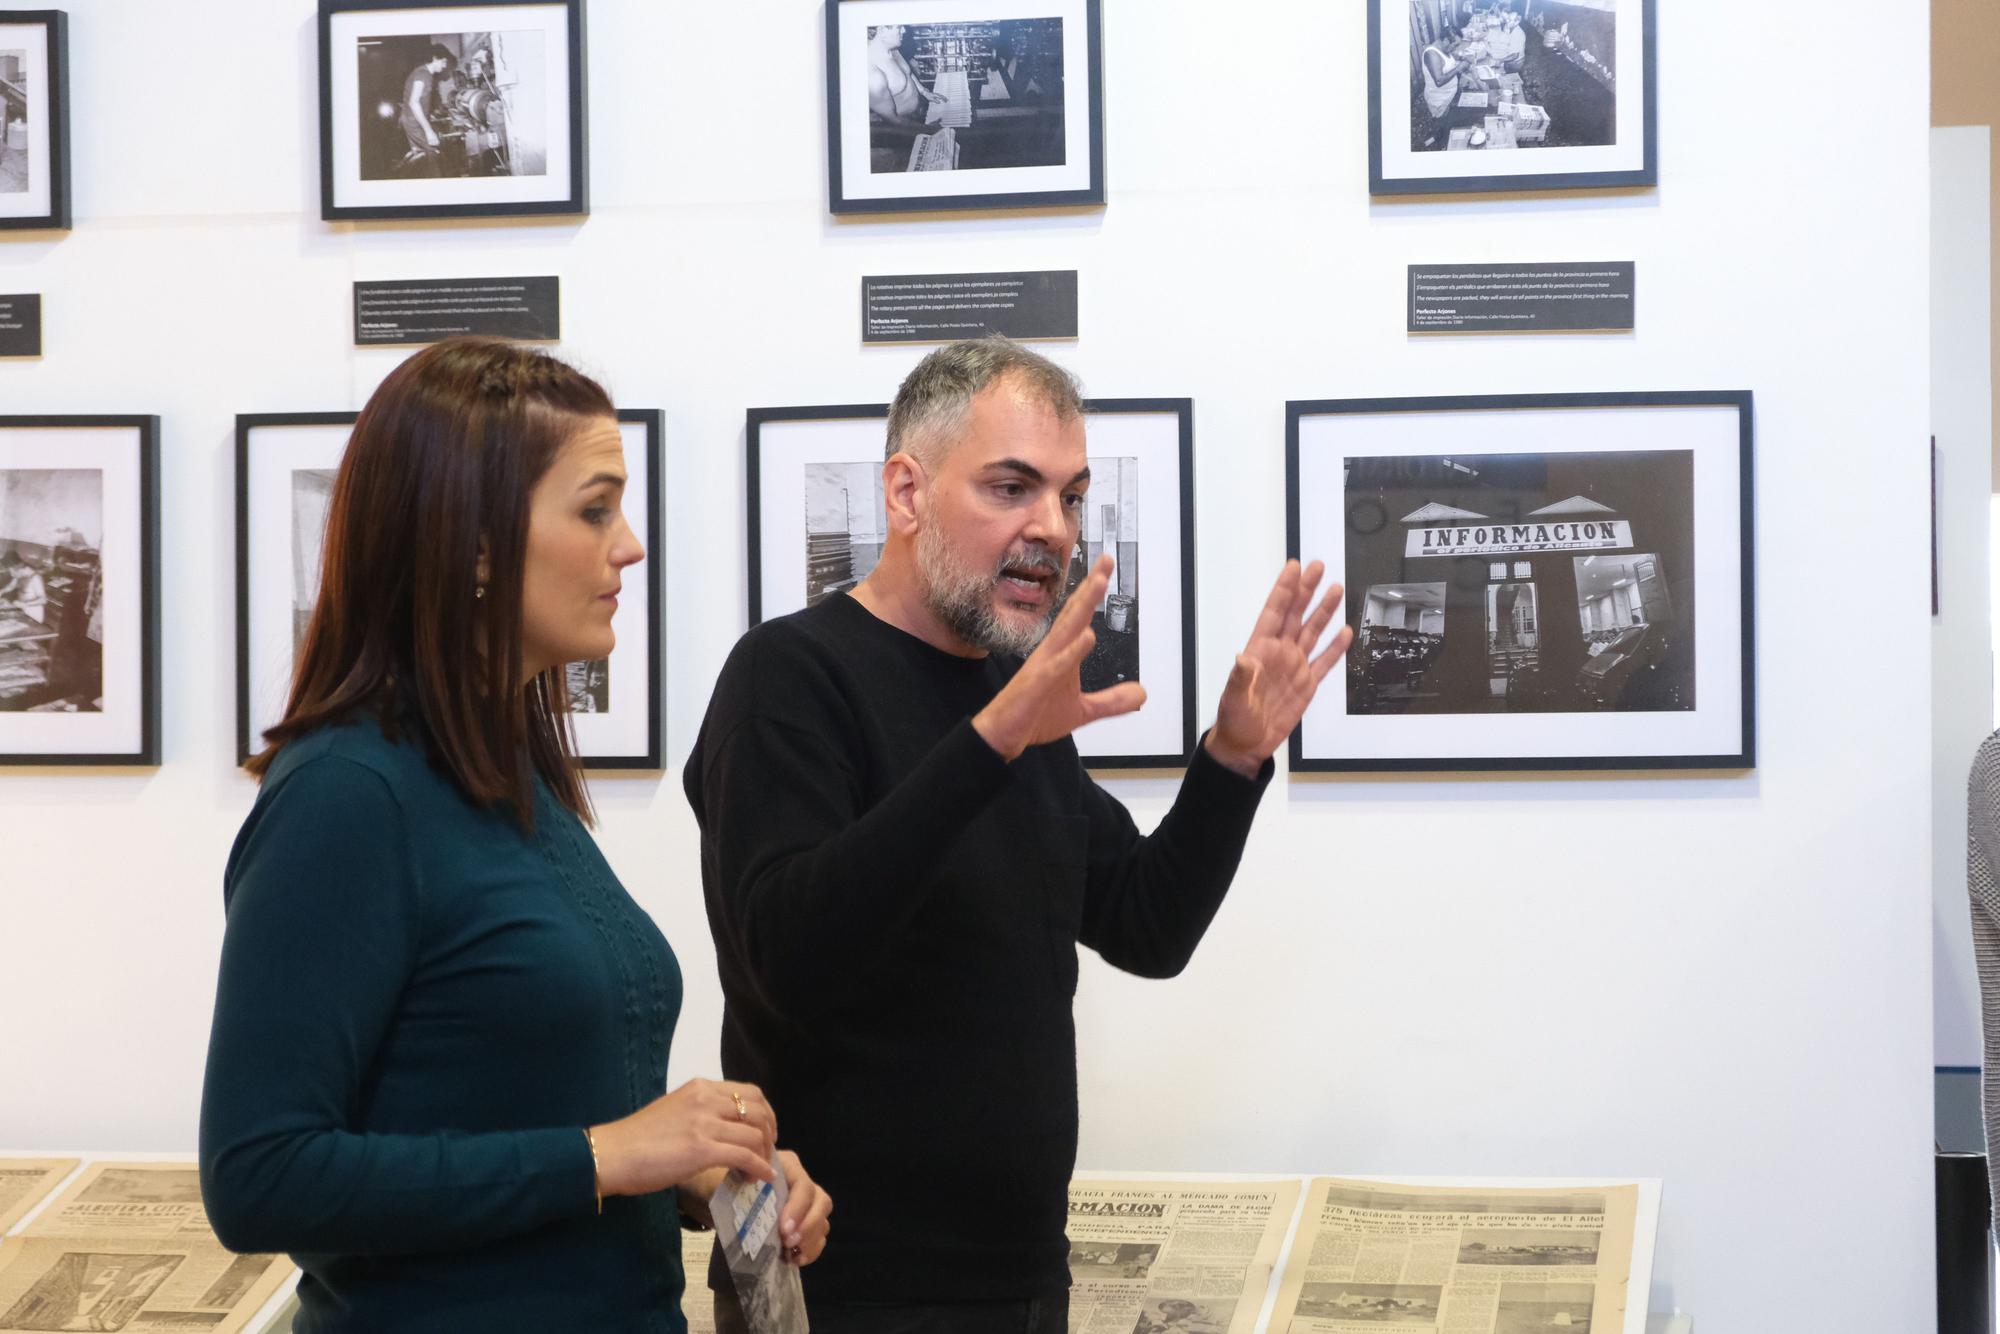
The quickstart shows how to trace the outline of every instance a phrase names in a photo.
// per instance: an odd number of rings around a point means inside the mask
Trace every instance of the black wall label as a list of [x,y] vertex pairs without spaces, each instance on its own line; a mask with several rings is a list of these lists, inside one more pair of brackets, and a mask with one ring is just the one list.
[[1078,272],[1054,271],[863,277],[862,341],[868,343],[948,342],[995,333],[1018,339],[1072,339],[1078,337]]
[[1496,332],[1629,331],[1635,328],[1636,265],[1632,262],[1561,262],[1540,264],[1409,265],[1408,275],[1407,332]]
[[362,282],[354,283],[354,340],[357,345],[409,345],[433,343],[458,334],[476,334],[523,340],[557,340],[560,336],[558,277],[546,276]]
[[0,357],[38,357],[42,355],[42,299],[40,294],[0,295]]

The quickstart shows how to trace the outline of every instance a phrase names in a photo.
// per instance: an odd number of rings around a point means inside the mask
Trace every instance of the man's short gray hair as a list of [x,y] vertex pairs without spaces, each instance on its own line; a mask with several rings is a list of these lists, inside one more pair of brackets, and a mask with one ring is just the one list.
[[901,383],[889,412],[885,458],[906,451],[929,471],[963,433],[972,399],[1003,376],[1016,375],[1031,400],[1046,406],[1065,424],[1084,412],[1080,384],[1070,371],[1000,335],[952,343],[927,355]]

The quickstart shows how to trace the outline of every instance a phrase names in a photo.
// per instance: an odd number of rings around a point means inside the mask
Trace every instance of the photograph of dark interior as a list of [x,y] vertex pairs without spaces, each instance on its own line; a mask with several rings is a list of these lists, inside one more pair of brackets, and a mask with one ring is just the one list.
[[1691,450],[1563,454],[1497,454],[1349,459],[1345,486],[1347,615],[1356,637],[1346,658],[1350,714],[1687,711],[1695,708],[1694,569]]
[[1110,554],[1116,564],[1105,597],[1093,613],[1094,644],[1080,671],[1083,690],[1092,691],[1140,679],[1139,630],[1138,458],[1134,457],[1093,457],[1088,460],[1091,476],[1079,541],[1067,575],[1065,597],[1074,591],[1102,554]]
[[360,177],[367,180],[545,175],[547,168],[545,37],[537,30],[362,37],[357,40]]
[[868,26],[865,88],[871,133],[872,173],[1057,166],[1066,162],[1063,19],[1028,18],[991,21]]
[[95,469],[0,469],[0,712],[101,712],[103,708],[103,588],[100,558],[103,536],[103,473]]
[[25,67],[26,51],[0,48],[0,194],[27,192],[30,187],[30,173],[28,136],[31,113]]
[[1618,0],[1407,0],[1409,16],[1411,150],[1418,152],[1573,146],[1607,146],[1616,142],[1617,86],[1613,68]]

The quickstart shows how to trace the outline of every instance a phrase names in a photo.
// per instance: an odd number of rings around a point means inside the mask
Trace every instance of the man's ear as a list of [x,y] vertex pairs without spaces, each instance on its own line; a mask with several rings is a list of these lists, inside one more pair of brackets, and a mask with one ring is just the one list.
[[484,587],[490,580],[490,557],[488,543],[483,534],[479,541],[475,575],[477,586]]
[[882,473],[884,499],[887,522],[892,532],[912,535],[918,530],[927,500],[925,493],[927,477],[921,465],[907,452],[899,451],[885,462]]

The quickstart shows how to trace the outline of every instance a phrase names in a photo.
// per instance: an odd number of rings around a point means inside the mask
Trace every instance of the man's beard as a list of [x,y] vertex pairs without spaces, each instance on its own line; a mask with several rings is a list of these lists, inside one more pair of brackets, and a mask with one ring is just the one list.
[[[983,651],[1026,657],[1041,642],[1068,594],[1060,581],[1065,570],[1057,554],[1039,544],[1013,549],[989,572],[976,571],[962,562],[934,517],[927,515],[918,530],[917,557],[928,609],[963,642]],[[1002,617],[996,606],[1001,573],[1009,568],[1048,574],[1051,597],[1046,612],[1031,621]]]

